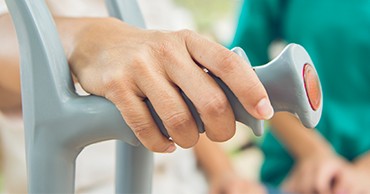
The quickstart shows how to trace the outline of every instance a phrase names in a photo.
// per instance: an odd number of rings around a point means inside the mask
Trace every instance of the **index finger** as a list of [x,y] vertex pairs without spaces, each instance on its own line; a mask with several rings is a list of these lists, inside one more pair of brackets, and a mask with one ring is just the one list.
[[254,117],[261,120],[266,120],[271,118],[274,112],[266,91],[253,69],[244,59],[235,53],[216,43],[208,40],[194,33],[188,32],[185,36],[185,43],[192,58],[205,67],[218,77],[225,82],[227,86],[231,89],[246,110]]

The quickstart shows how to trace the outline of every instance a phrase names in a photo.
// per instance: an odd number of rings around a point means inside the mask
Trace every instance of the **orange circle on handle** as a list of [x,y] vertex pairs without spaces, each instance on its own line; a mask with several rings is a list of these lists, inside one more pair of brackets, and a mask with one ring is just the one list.
[[317,73],[316,72],[312,66],[310,64],[306,63],[304,66],[303,71],[304,84],[306,92],[307,97],[308,97],[311,108],[315,111],[320,107],[322,95],[321,93],[320,84]]

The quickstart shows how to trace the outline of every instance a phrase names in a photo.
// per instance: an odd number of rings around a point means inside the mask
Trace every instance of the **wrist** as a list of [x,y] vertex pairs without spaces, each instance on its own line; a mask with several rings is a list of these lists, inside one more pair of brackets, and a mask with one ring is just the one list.
[[[127,33],[128,25],[114,18],[79,18],[74,20],[74,24],[79,27],[73,31],[67,41],[64,41],[64,46],[69,65],[73,73],[80,82],[81,78],[84,79],[96,69],[96,65],[102,66],[107,65],[107,62],[114,63],[111,59],[115,59],[124,52],[117,47],[117,43],[123,43],[119,45],[127,45],[122,41],[127,39]],[[102,95],[102,93],[98,91],[94,94]],[[96,88],[100,88],[98,83]],[[83,85],[87,84],[81,83]]]
[[101,50],[103,45],[98,45],[104,43],[110,43],[103,40],[111,36],[108,33],[117,30],[116,26],[125,24],[119,20],[109,17],[106,18],[84,18],[70,19],[74,22],[69,21],[69,23],[74,23],[75,26],[79,26],[78,28],[74,29],[67,42],[64,46],[66,50],[67,57],[69,62],[73,62],[77,58],[79,58],[81,54],[87,54],[81,51],[93,51],[98,52],[100,48]]
[[[107,31],[107,32],[111,31],[112,27],[118,24],[125,24],[117,19],[109,17],[103,18],[81,18],[59,17],[54,17],[57,27],[68,61],[70,62],[71,57],[73,57],[76,48],[86,43],[90,40],[93,42],[95,41],[90,38],[94,38],[93,35],[97,36],[102,31]],[[100,35],[108,36],[106,33]],[[98,38],[104,38],[103,36]]]

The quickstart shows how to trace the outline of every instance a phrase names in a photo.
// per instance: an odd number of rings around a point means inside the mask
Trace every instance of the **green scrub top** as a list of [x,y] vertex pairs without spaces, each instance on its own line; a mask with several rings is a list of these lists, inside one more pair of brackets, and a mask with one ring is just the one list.
[[[268,48],[273,40],[283,40],[288,43],[297,43],[303,45],[310,55],[317,69],[322,85],[324,100],[322,117],[317,129],[332,145],[336,152],[350,161],[370,150],[370,0],[245,0],[242,10],[235,38],[232,46],[239,46],[244,49],[253,65],[260,65],[268,62]],[[268,132],[261,146],[265,156],[265,160],[261,172],[262,181],[276,186],[280,184],[294,164],[292,157],[288,154],[284,148],[272,134]]]

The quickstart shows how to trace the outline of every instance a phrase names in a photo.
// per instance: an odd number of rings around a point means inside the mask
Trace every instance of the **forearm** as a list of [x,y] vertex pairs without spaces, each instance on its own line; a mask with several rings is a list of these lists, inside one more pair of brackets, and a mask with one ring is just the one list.
[[300,159],[313,153],[318,154],[331,152],[331,147],[314,129],[308,129],[303,126],[299,120],[299,119],[289,113],[276,113],[274,117],[271,120],[271,124],[273,127],[272,131],[282,143],[286,148],[296,159]]
[[234,170],[230,161],[230,160],[223,149],[216,143],[209,140],[205,135],[201,135],[199,140],[194,149],[195,154],[200,165],[202,167],[209,179],[211,179],[229,174],[230,173],[234,173]]
[[9,14],[5,14],[0,16],[0,48],[0,86],[1,94],[5,94],[3,93],[8,92],[20,94],[20,90],[19,67],[19,61],[18,46],[15,31]]
[[[0,95],[0,110],[5,111],[20,107],[21,106],[20,87],[19,50],[15,30],[11,18],[9,14],[0,15],[0,54]],[[69,59],[76,43],[76,37],[78,37],[80,31],[97,22],[105,18],[64,18],[56,17],[55,20],[57,27],[67,58]]]

